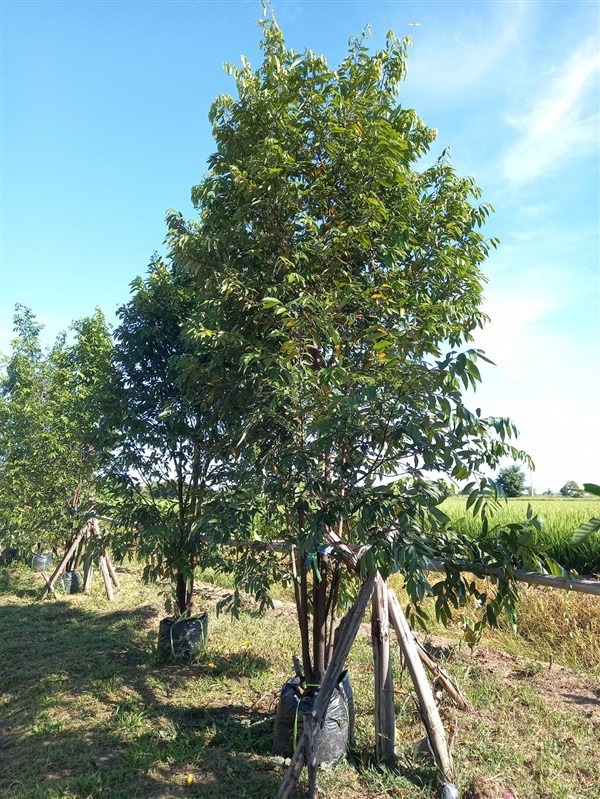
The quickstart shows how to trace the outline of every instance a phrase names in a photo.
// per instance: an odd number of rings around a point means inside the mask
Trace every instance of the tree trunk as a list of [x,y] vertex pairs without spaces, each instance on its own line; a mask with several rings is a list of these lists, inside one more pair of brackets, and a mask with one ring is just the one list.
[[307,682],[314,683],[314,676],[311,655],[309,632],[308,605],[308,590],[307,573],[303,563],[300,563],[300,608],[298,616],[299,627],[301,636],[302,654],[304,673]]
[[176,582],[176,595],[178,610],[178,616],[185,615],[187,608],[187,589],[185,577],[182,572],[178,572]]
[[[333,657],[315,700],[312,713],[305,716],[304,730],[301,736],[282,784],[277,795],[277,799],[287,799],[294,789],[303,766],[306,761],[306,747],[311,735],[318,734],[318,729],[324,719],[332,694],[349,652],[357,634],[367,606],[372,594],[375,576],[371,575],[364,582],[354,604],[346,616],[340,628]],[[314,791],[316,791],[316,774],[310,776],[311,787],[314,779]],[[311,733],[307,731],[311,726]]]
[[313,626],[314,682],[319,685],[325,674],[327,606],[328,564],[327,558],[317,555],[317,563],[319,568],[320,580],[316,568],[313,568]]

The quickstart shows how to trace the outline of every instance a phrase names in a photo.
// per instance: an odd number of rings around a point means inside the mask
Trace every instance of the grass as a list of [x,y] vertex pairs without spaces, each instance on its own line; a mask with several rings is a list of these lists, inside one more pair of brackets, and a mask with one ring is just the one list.
[[[516,498],[508,500],[505,506],[494,516],[493,523],[501,525],[525,520],[527,507],[530,503],[535,512],[543,518],[543,527],[539,539],[547,548],[548,554],[566,568],[574,570],[580,574],[592,575],[600,574],[600,532],[594,534],[585,542],[576,546],[569,544],[573,531],[581,524],[593,517],[600,517],[600,500],[596,498],[572,498],[536,496]],[[473,536],[480,534],[480,521],[465,509],[466,498],[462,497],[451,497],[443,503],[442,508],[450,517],[455,527],[459,530]]]
[[[289,605],[280,603],[262,619],[248,607],[237,621],[214,613],[214,601],[201,602],[210,612],[208,647],[196,661],[181,666],[159,663],[155,655],[158,623],[164,612],[158,590],[140,583],[138,568],[120,570],[123,587],[112,604],[103,599],[99,580],[90,596],[70,596],[43,603],[33,601],[41,579],[25,569],[0,571],[0,795],[6,799],[84,799],[273,798],[286,770],[284,762],[270,753],[277,692],[290,673],[291,654],[298,649],[295,621]],[[545,605],[547,592],[530,592],[538,603],[529,610],[528,639],[512,643],[513,654],[495,652],[512,644],[507,632],[497,631],[475,655],[460,645],[457,628],[437,647],[475,709],[467,715],[443,704],[443,721],[456,730],[455,756],[458,787],[466,799],[498,799],[510,792],[518,799],[596,799],[600,782],[597,754],[600,715],[588,694],[600,688],[596,669],[575,649],[563,652],[555,641],[556,657],[579,669],[579,677],[545,663],[549,641],[540,635],[541,619],[550,612],[557,620],[547,636],[562,635],[571,622],[590,638],[600,630],[600,604],[596,600],[567,608],[573,619],[567,623],[555,605]],[[360,635],[351,654],[349,664],[357,709],[356,744],[347,762],[320,773],[321,797],[432,799],[440,794],[436,768],[413,753],[413,745],[424,733],[409,681],[395,657],[398,763],[392,770],[373,766],[373,703],[372,658],[369,635]],[[546,687],[549,676],[555,686],[586,685],[588,702],[556,701]],[[307,795],[304,780],[298,795]]]

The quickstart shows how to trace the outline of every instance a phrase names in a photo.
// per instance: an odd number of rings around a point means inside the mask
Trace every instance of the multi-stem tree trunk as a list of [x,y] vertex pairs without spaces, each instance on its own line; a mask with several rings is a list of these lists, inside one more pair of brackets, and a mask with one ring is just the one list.
[[189,579],[181,572],[178,572],[176,580],[176,595],[178,611],[178,615],[181,616],[185,614],[190,615],[190,607],[193,590],[193,578]]

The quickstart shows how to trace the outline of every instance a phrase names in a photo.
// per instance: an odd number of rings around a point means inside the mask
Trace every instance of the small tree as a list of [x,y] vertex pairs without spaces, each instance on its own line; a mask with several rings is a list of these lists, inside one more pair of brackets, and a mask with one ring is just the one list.
[[134,548],[145,561],[144,578],[153,581],[162,578],[172,579],[176,603],[167,603],[179,616],[191,612],[194,575],[201,549],[193,528],[219,474],[223,457],[219,461],[219,421],[211,425],[206,386],[195,386],[195,393],[186,393],[181,369],[192,352],[182,333],[182,325],[192,313],[196,301],[190,289],[190,278],[183,274],[177,276],[156,256],[145,280],[138,278],[132,283],[133,297],[117,312],[121,322],[115,333],[116,343],[113,361],[114,373],[105,406],[110,409],[110,423],[105,444],[111,453],[105,468],[112,489],[111,512],[121,524],[121,532],[115,539],[115,551],[121,556]]
[[97,472],[100,458],[97,442],[100,416],[98,388],[105,384],[109,373],[111,342],[110,334],[101,311],[72,325],[73,343],[67,344],[65,335],[60,335],[50,351],[44,351],[40,343],[41,328],[30,309],[17,305],[13,349],[0,382],[0,524],[16,543],[26,548],[37,544],[60,548],[71,538],[73,527],[90,508],[91,498],[100,492]]
[[[426,476],[440,472],[455,481],[470,480],[469,506],[485,516],[496,487],[480,473],[504,456],[528,460],[507,442],[517,432],[510,420],[473,413],[463,404],[462,389],[479,383],[478,351],[463,347],[485,320],[481,305],[484,278],[479,268],[491,245],[478,230],[489,214],[489,206],[472,203],[480,194],[473,180],[457,176],[444,153],[431,167],[419,166],[436,135],[413,112],[396,104],[399,85],[405,73],[406,43],[389,34],[386,47],[371,57],[361,40],[352,40],[348,56],[336,71],[314,53],[288,50],[273,19],[262,21],[264,62],[255,73],[244,59],[242,68],[228,67],[237,84],[238,98],[219,96],[210,113],[217,147],[204,181],[192,191],[201,218],[187,225],[178,213],[169,215],[171,253],[176,270],[193,274],[199,301],[185,328],[197,354],[186,370],[201,385],[211,385],[215,419],[236,407],[244,423],[241,437],[228,439],[236,458],[225,472],[236,503],[221,492],[217,542],[235,529],[237,537],[254,537],[258,508],[272,533],[283,537],[290,550],[305,675],[318,683],[332,655],[337,605],[353,588],[342,565],[350,546],[362,546],[360,572],[401,570],[416,611],[424,595],[434,595],[439,617],[448,620],[453,605],[475,591],[483,606],[482,620],[494,621],[501,607],[510,610],[516,596],[507,576],[498,580],[496,596],[479,594],[473,580],[464,580],[453,560],[510,564],[513,552],[527,550],[511,531],[501,541],[472,541],[453,533],[438,506],[443,494]],[[426,569],[433,555],[449,558],[445,579],[431,586]]]
[[582,490],[576,481],[570,480],[565,483],[560,490],[560,495],[567,497],[582,497]]
[[498,474],[497,483],[502,489],[506,497],[512,498],[520,496],[524,493],[526,484],[526,475],[518,465],[513,465],[505,468]]

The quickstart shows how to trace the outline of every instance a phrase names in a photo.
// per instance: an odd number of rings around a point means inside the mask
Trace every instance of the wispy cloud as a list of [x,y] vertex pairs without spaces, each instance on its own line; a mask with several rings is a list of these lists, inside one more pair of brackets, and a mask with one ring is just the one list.
[[[438,7],[434,4],[427,6],[421,16],[424,25],[413,35],[414,45],[409,61],[409,74],[407,88],[418,96],[429,95],[443,98],[449,102],[469,92],[476,86],[489,88],[489,83],[498,81],[501,74],[506,81],[507,66],[514,62],[514,55],[526,37],[524,31],[530,30],[533,13],[533,5],[526,2],[515,2],[510,4],[500,3],[486,5],[487,14],[481,14],[479,6],[460,8],[462,24],[449,24],[446,18],[440,16]],[[399,23],[395,29],[397,33],[414,33],[414,28],[405,29],[405,24]]]
[[535,180],[549,172],[553,173],[563,166],[565,161],[592,152],[598,147],[599,129],[598,98],[598,81],[600,66],[600,57],[595,40],[590,39],[582,48],[569,58],[563,66],[548,75],[548,81],[544,89],[532,98],[521,114],[507,120],[521,134],[505,156],[503,165],[504,175],[514,185],[520,186]]

